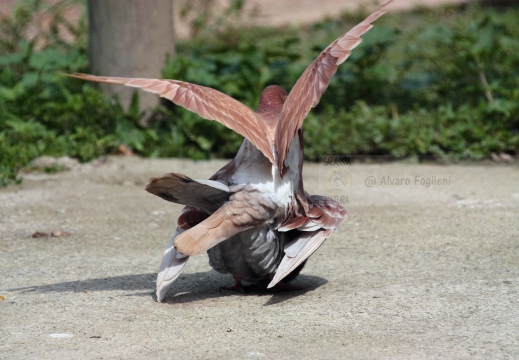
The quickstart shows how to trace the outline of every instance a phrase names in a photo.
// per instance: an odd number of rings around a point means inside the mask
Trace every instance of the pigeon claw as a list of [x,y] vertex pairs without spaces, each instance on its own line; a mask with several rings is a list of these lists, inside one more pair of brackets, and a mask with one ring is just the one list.
[[234,276],[235,282],[236,283],[232,286],[224,286],[220,287],[221,290],[225,290],[238,292],[245,293],[245,287],[241,284],[242,278],[238,276]]

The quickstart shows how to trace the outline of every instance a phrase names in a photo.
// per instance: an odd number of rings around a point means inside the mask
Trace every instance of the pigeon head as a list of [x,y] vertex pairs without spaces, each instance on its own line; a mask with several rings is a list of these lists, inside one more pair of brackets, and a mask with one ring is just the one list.
[[262,92],[257,110],[258,113],[273,112],[279,114],[287,97],[287,93],[284,89],[279,86],[275,85],[270,85],[265,88]]

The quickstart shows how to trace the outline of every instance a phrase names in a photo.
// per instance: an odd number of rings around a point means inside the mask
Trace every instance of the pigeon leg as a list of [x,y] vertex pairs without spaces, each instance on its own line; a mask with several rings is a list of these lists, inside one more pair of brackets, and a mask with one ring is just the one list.
[[224,290],[235,291],[243,293],[245,292],[245,288],[241,285],[242,277],[238,276],[234,276],[235,282],[234,286],[222,286],[220,289]]

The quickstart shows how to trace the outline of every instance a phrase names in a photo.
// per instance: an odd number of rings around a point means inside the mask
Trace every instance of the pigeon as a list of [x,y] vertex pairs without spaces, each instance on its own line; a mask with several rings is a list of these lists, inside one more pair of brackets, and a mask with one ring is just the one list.
[[214,89],[176,80],[96,76],[87,74],[73,74],[69,76],[85,80],[133,87],[157,94],[208,120],[215,120],[245,137],[236,156],[207,180],[194,180],[180,173],[169,173],[157,178],[152,178],[146,187],[147,191],[165,200],[185,206],[178,219],[176,229],[164,253],[158,274],[156,288],[157,301],[161,303],[191,256],[207,252],[210,266],[218,272],[232,275],[235,280],[234,286],[225,288],[240,291],[253,284],[279,291],[301,289],[289,283],[297,276],[308,259],[324,242],[347,216],[346,210],[337,202],[324,196],[310,195],[304,190],[302,174],[303,162],[303,137],[302,124],[309,111],[318,104],[338,66],[348,58],[354,48],[362,41],[361,36],[373,27],[372,23],[385,13],[384,9],[391,0],[324,49],[299,78],[289,93],[277,85],[267,86],[263,91],[256,111]]

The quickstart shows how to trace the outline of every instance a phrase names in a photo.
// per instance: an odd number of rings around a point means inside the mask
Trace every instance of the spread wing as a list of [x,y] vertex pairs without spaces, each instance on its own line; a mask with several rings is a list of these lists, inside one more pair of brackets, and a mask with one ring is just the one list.
[[176,80],[168,80],[137,78],[111,77],[97,76],[79,73],[66,76],[91,81],[112,84],[118,84],[142,89],[159,95],[186,109],[191,111],[208,120],[214,120],[235,131],[249,140],[255,146],[274,164],[274,154],[268,139],[265,121],[263,121],[262,115],[255,112],[243,104],[229,96],[214,89]]
[[328,237],[332,235],[333,229],[326,230],[322,229],[317,231],[309,232],[301,232],[301,236],[288,243],[285,247],[285,255],[276,271],[275,275],[272,279],[267,288],[271,288],[297,268],[302,263],[316,251]]
[[156,288],[157,301],[162,302],[168,290],[173,284],[180,274],[181,271],[186,264],[189,257],[181,254],[174,247],[174,242],[177,237],[185,231],[195,226],[207,218],[207,214],[200,210],[189,207],[185,207],[183,210],[181,215],[178,220],[178,226],[165,251],[162,259],[157,277]]
[[[297,230],[299,235],[293,240],[285,245],[284,251],[285,255],[276,271],[275,275],[269,284],[268,288],[272,287],[297,268],[302,263],[316,251],[333,232],[336,227],[346,218],[346,211],[341,205],[334,201],[323,196],[312,196],[312,207],[309,211],[307,217],[303,223],[300,221],[295,221],[291,224],[298,224]],[[284,227],[278,231],[287,231],[290,227],[290,223],[284,225]]]
[[162,302],[167,292],[179,275],[181,271],[186,264],[189,257],[183,255],[176,251],[173,244],[176,237],[185,230],[178,228],[171,238],[169,243],[164,253],[158,273],[157,277],[156,288],[157,301]]
[[339,65],[345,61],[349,56],[354,48],[362,42],[361,36],[373,27],[372,23],[385,13],[384,8],[388,4],[393,0],[390,0],[360,23],[329,45],[304,72],[293,87],[284,104],[280,121],[276,129],[275,138],[275,146],[277,153],[277,166],[282,172],[283,166],[283,162],[288,152],[289,147],[299,127],[301,127],[303,122],[310,110],[318,104],[322,95],[328,86]]

